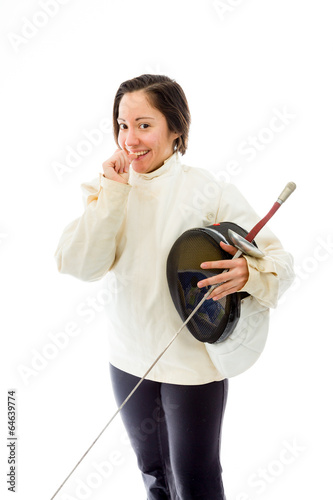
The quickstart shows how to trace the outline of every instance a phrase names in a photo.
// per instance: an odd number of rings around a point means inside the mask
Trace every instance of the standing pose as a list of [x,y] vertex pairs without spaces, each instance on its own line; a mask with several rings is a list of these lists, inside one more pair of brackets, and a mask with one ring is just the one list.
[[[156,75],[142,75],[121,83],[114,100],[113,115],[114,138],[118,148],[103,164],[103,171],[93,182],[82,185],[85,197],[85,213],[65,228],[55,253],[59,271],[86,281],[95,281],[104,277],[111,299],[105,307],[108,318],[110,374],[116,401],[120,405],[179,328],[181,321],[170,297],[166,274],[166,261],[173,243],[187,229],[207,226],[224,221],[233,221],[248,230],[260,219],[234,185],[219,181],[206,169],[187,166],[180,161],[187,148],[190,123],[190,114],[185,94],[178,83],[166,76]],[[185,330],[154,367],[122,410],[121,415],[137,459],[149,500],[220,500],[225,499],[220,460],[221,428],[228,390],[228,379],[213,363],[206,345]],[[221,260],[210,267],[228,269],[208,300],[218,300],[235,291],[246,291],[255,302],[266,308],[275,307],[281,294],[293,280],[292,257],[282,247],[280,242],[270,230],[265,228],[257,239],[258,247],[266,253],[263,259],[244,256],[231,260]],[[236,249],[221,242],[222,249],[233,254]],[[211,278],[197,286],[207,286],[216,282]],[[123,499],[127,498],[125,484]]]

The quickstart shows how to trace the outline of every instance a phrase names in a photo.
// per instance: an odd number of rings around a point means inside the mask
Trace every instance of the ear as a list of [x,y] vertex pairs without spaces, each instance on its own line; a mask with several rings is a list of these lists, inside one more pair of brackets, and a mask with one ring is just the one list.
[[177,149],[178,145],[178,141],[177,140],[180,136],[180,134],[174,132],[171,134],[174,134],[173,145],[174,149]]

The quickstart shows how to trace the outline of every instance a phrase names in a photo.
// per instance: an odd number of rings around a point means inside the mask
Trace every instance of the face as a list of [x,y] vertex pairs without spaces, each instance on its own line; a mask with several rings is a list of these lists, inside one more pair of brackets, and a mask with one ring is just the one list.
[[180,135],[169,131],[165,116],[158,110],[150,105],[143,90],[124,94],[120,102],[118,117],[119,128],[118,141],[122,149],[126,149],[129,152],[142,152],[146,154],[139,155],[132,161],[131,165],[134,170],[139,173],[146,173],[154,171],[163,165],[164,161],[174,153],[173,146],[173,142]]

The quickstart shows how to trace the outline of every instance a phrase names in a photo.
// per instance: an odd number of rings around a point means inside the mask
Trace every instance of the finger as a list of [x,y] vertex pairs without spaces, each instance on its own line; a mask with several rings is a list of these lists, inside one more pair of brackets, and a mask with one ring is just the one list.
[[129,165],[129,161],[127,153],[125,150],[122,150],[122,151],[119,157],[119,168],[118,173],[120,174],[129,172],[128,171]]
[[113,167],[116,173],[119,173],[121,166],[120,158],[117,158],[114,163],[114,167]]
[[137,155],[133,153],[130,153],[128,156],[130,165],[133,161],[133,160],[137,159]]
[[227,288],[231,288],[229,284],[229,286],[224,283],[221,283],[215,287],[210,294],[209,293],[208,299],[212,299],[219,294],[224,293],[229,289]]
[[213,269],[211,268],[218,269],[228,269],[234,267],[235,263],[236,262],[231,259],[230,260],[226,260],[210,261],[205,262],[201,263],[200,267],[204,269]]
[[237,265],[230,269],[224,271],[209,278],[207,278],[198,282],[197,285],[200,288],[207,286],[209,286],[220,283],[224,283],[229,282],[232,280],[237,280],[237,282],[243,281],[241,280],[246,277],[245,281],[247,280],[248,274],[240,270],[239,265]]
[[231,280],[232,279],[232,275],[230,278],[229,273],[222,273],[209,278],[202,280],[197,283],[197,287],[200,288],[211,286],[217,284],[221,284]]
[[101,164],[105,168],[107,168],[112,167],[113,169],[114,163],[114,155],[113,155]]
[[[128,152],[126,148],[125,147],[123,151],[125,152],[126,156],[126,157],[129,161],[129,164],[131,164],[133,160],[137,158],[137,155],[134,153],[132,153]],[[127,170],[128,172],[128,169]]]
[[224,281],[217,285],[210,295],[210,298],[212,298],[222,292],[224,297],[226,294],[237,292],[243,288],[247,280],[247,278],[241,275],[237,275],[237,273],[230,272],[222,275],[228,277],[230,273],[230,278]]
[[231,287],[226,289],[224,289],[220,287],[216,288],[208,298],[209,298],[215,301],[220,300],[230,294],[235,293],[239,290],[238,289],[235,285],[235,287]]
[[233,246],[225,243],[221,241],[220,244],[220,245],[224,251],[225,250],[228,253],[232,255],[235,255],[238,249]]
[[125,172],[128,167],[129,164],[127,156],[125,152],[122,152],[121,156],[120,157],[120,168],[118,173],[121,174]]

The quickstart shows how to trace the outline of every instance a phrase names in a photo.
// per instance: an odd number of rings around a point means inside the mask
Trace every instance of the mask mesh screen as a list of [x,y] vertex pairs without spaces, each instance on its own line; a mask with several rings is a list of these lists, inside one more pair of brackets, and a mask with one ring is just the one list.
[[[185,321],[206,293],[210,287],[198,288],[197,282],[221,273],[221,269],[201,269],[200,264],[205,261],[210,261],[230,259],[231,255],[223,251],[217,242],[203,231],[194,229],[185,232],[175,243],[170,252],[167,264],[167,274],[170,292],[174,303],[181,318]],[[219,340],[224,330],[231,321],[235,320],[232,305],[239,300],[234,293],[218,301],[206,300],[187,325],[187,327],[195,338],[202,342],[214,343]]]

